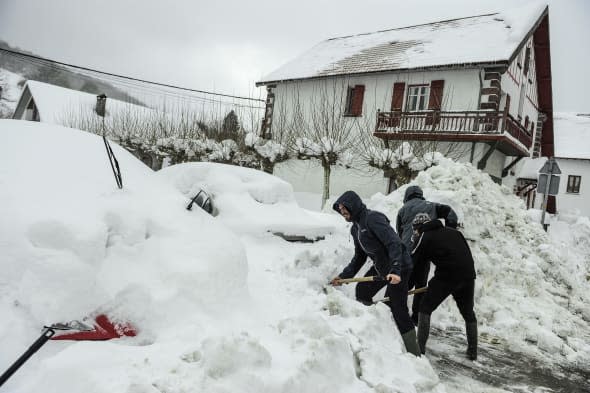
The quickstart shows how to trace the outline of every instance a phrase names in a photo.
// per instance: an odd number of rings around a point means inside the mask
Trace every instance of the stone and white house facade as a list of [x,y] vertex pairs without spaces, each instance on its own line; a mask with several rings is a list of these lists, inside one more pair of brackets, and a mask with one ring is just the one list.
[[256,84],[267,88],[266,112],[261,131],[262,136],[277,132],[278,114],[292,111],[296,101],[303,116],[311,116],[314,100],[320,94],[331,96],[341,108],[339,115],[362,126],[356,128],[383,140],[412,141],[420,140],[459,144],[464,148],[460,160],[471,162],[500,182],[523,157],[553,156],[553,119],[548,6],[536,6],[498,14],[488,14],[330,39],[322,42],[270,74]]

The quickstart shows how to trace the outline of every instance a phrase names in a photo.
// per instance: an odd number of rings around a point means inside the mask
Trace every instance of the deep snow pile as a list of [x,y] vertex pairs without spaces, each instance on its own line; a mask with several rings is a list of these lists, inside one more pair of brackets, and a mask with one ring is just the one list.
[[159,170],[155,175],[170,182],[188,198],[192,198],[202,189],[212,197],[216,217],[233,230],[239,233],[263,234],[269,232],[305,236],[312,239],[334,232],[333,223],[330,217],[300,208],[295,201],[292,186],[288,183],[276,177],[260,171],[224,164],[200,162],[179,164]]
[[[464,235],[469,241],[476,263],[477,277],[476,286],[476,311],[484,341],[487,334],[498,336],[510,342],[516,350],[531,351],[548,359],[575,362],[582,366],[590,366],[590,283],[587,278],[590,260],[590,223],[587,218],[580,218],[573,225],[563,222],[553,229],[554,233],[564,232],[565,238],[549,237],[525,209],[523,203],[507,188],[495,184],[488,175],[467,164],[458,164],[446,159],[421,174],[411,183],[423,187],[427,199],[451,205],[457,211]],[[369,202],[369,207],[384,211],[393,221],[401,205],[406,186],[387,196],[376,194]],[[433,316],[433,323],[439,327],[462,326],[462,320],[450,297]]]
[[[343,224],[338,235],[314,244],[292,244],[274,236],[260,237],[258,232],[234,234],[222,220],[199,209],[185,210],[188,199],[118,146],[112,146],[122,168],[124,190],[117,190],[101,138],[91,134],[52,125],[6,120],[0,122],[0,214],[3,218],[0,227],[0,316],[0,370],[6,369],[37,337],[43,324],[74,319],[99,311],[107,312],[112,318],[131,321],[139,328],[139,336],[104,342],[48,342],[3,388],[10,392],[175,393],[194,391],[219,392],[395,392],[444,392],[428,361],[406,354],[386,306],[364,307],[337,290],[326,296],[308,283],[319,267],[328,277],[337,266],[331,262],[347,253],[339,250],[345,231]],[[279,198],[283,194],[270,186],[268,199]],[[248,193],[241,200],[234,194],[237,203],[248,203]],[[326,259],[314,259],[311,255],[324,255]],[[287,223],[292,216],[282,217]]]

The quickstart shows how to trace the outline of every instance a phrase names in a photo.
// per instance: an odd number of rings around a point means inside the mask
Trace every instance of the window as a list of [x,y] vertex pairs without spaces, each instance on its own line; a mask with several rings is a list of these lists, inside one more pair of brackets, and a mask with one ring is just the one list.
[[567,193],[579,193],[581,180],[581,176],[569,175],[568,178],[567,189]]
[[429,90],[428,85],[422,85],[418,86],[408,86],[408,94],[406,102],[406,111],[413,112],[418,111],[422,111],[426,110],[428,102]]
[[524,69],[523,71],[525,76],[528,74],[530,62],[531,52],[531,47],[527,47],[525,52]]
[[347,116],[362,116],[362,110],[364,94],[365,86],[363,85],[356,85],[353,87],[349,87],[347,93],[345,112],[344,115]]
[[523,53],[522,49],[521,49],[518,54],[517,59],[517,64],[520,69],[522,67],[522,63]]
[[354,87],[349,87],[347,93],[346,104],[345,113],[346,115],[350,115],[352,114],[352,110],[354,97]]

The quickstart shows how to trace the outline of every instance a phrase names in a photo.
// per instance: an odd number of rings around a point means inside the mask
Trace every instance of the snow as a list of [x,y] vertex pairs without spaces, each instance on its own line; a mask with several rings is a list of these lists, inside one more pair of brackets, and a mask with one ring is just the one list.
[[259,83],[264,84],[276,81],[298,79],[331,75],[337,75],[461,64],[501,61],[507,61],[544,11],[546,4],[535,2],[498,14],[476,16],[356,35],[329,39],[318,44],[298,57],[263,78]]
[[590,159],[590,114],[583,115],[571,113],[554,113],[554,151],[555,157],[562,158]]
[[[406,353],[388,308],[383,304],[367,307],[354,300],[354,286],[322,288],[350,259],[354,250],[347,223],[333,211],[312,212],[297,206],[291,185],[270,175],[249,169],[209,163],[179,164],[155,173],[113,143],[123,174],[124,190],[117,189],[100,137],[84,132],[41,123],[1,120],[0,125],[0,216],[0,315],[0,370],[5,370],[37,338],[43,325],[80,318],[101,311],[118,320],[133,321],[140,335],[106,342],[49,342],[8,381],[5,390],[18,393],[38,392],[139,393],[204,391],[209,392],[442,392],[446,390],[426,357],[416,358]],[[515,195],[469,164],[459,164],[438,156],[437,165],[419,174],[413,183],[422,186],[428,199],[449,204],[456,210],[476,260],[476,309],[482,341],[496,341],[551,365],[559,364],[590,368],[590,281],[590,218],[562,215],[552,221],[547,235]],[[450,298],[433,315],[432,326],[450,332],[462,331],[463,321]],[[365,201],[369,207],[385,212],[393,222],[402,203],[405,186],[388,195],[377,194]],[[212,195],[216,211],[213,217],[197,207],[187,212],[186,205],[201,187]],[[282,230],[326,237],[316,243],[290,243],[268,232]],[[480,392],[485,387],[467,380],[464,387]],[[433,335],[427,344],[437,346],[438,336]],[[311,194],[297,197],[311,202]]]
[[294,197],[292,185],[278,178],[260,171],[224,164],[199,162],[175,165],[157,172],[157,176],[166,179],[189,199],[204,189],[212,198],[216,217],[235,232],[262,235],[266,233],[281,233],[287,235],[300,235],[313,239],[334,232],[333,220],[299,207]]
[[[4,318],[0,328],[0,369],[4,370],[39,336],[42,325],[104,312],[117,320],[132,321],[139,330],[138,336],[103,342],[49,342],[4,385],[5,390],[18,393],[80,391],[91,393],[114,392],[128,393],[205,391],[278,392],[367,392],[374,391],[445,392],[427,359],[407,354],[386,306],[365,307],[350,298],[351,287],[323,294],[322,287],[351,256],[347,224],[336,214],[311,213],[297,207],[288,184],[251,170],[208,164],[198,171],[189,164],[168,168],[158,176],[114,143],[113,148],[122,169],[124,189],[117,189],[100,137],[88,133],[41,123],[5,120],[0,121],[0,213],[3,218],[0,228],[0,313]],[[329,223],[335,232],[321,242],[294,244],[262,231],[268,228],[263,219],[275,219],[294,228],[304,220],[312,227]],[[210,185],[219,213],[212,217],[200,209],[185,210],[188,198],[174,186],[175,169],[179,177],[187,176],[185,186]]]
[[0,98],[0,118],[7,118],[11,117],[15,109],[21,89],[18,84],[23,78],[19,75],[4,69],[0,68],[0,85],[1,89]]
[[[590,368],[590,331],[588,324],[590,317],[589,294],[590,284],[587,278],[590,271],[590,221],[585,217],[569,223],[560,221],[548,237],[537,221],[533,221],[522,203],[508,188],[496,185],[489,176],[467,164],[458,164],[443,158],[439,164],[419,174],[413,183],[422,187],[427,199],[451,205],[458,215],[474,256],[478,278],[476,282],[476,312],[481,332],[506,341],[514,348],[550,362],[571,362],[583,368]],[[401,206],[406,186],[387,196],[377,194],[369,201],[368,206],[384,212],[393,220]],[[463,325],[461,318],[452,301],[448,299],[433,315],[433,325],[445,329]],[[566,241],[555,233],[563,233]]]

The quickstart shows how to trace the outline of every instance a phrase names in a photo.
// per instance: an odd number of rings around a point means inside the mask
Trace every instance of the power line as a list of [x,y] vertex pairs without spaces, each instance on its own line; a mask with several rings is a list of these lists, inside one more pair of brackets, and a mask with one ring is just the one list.
[[[144,95],[160,98],[163,96],[197,104],[207,103],[217,105],[260,110],[265,108],[260,106],[255,106],[255,104],[263,100],[253,100],[257,102],[251,104],[247,103],[238,103],[235,101],[225,101],[221,98],[209,97],[177,92],[172,89],[158,86],[152,86],[148,83],[131,80],[121,77],[101,74],[92,70],[72,70],[68,67],[55,64],[50,61],[39,58],[23,56],[17,52],[7,53],[17,61],[42,67],[47,67],[48,69],[71,73],[80,77],[90,77],[110,84],[128,94],[133,92],[132,97],[144,99]],[[251,101],[254,99],[246,99]]]
[[212,92],[201,90],[182,87],[173,85],[150,81],[142,79],[125,76],[117,74],[74,65],[49,59],[34,55],[19,52],[0,47],[0,51],[1,51],[15,55],[56,64],[63,66],[80,70],[92,72],[100,74],[132,81],[140,82],[153,85],[169,88],[192,92],[213,95],[223,97],[262,102],[265,102],[265,100],[219,93]]

